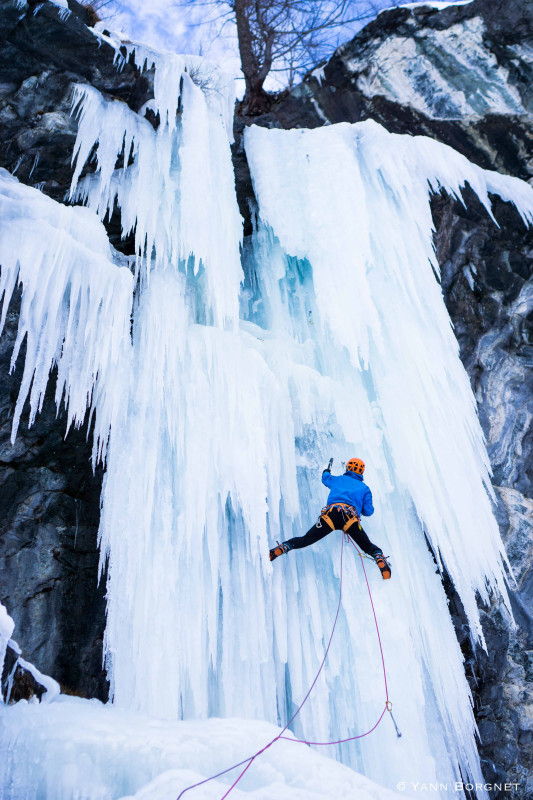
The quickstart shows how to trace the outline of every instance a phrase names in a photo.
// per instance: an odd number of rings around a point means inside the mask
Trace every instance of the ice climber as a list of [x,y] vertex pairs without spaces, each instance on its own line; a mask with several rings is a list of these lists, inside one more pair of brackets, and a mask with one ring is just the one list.
[[342,475],[334,477],[331,473],[332,460],[322,475],[322,483],[330,489],[326,507],[322,509],[318,521],[305,535],[287,540],[270,550],[270,561],[293,549],[300,549],[313,544],[335,530],[344,530],[363,551],[374,559],[381,571],[383,579],[389,579],[391,575],[391,568],[380,548],[371,542],[360,524],[360,515],[371,516],[374,512],[371,489],[362,481],[365,465],[361,459],[351,458],[346,464],[346,472]]

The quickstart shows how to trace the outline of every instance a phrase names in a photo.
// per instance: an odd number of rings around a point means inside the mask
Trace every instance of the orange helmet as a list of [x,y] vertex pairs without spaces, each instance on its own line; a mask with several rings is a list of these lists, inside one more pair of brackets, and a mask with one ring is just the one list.
[[357,458],[352,458],[347,461],[346,466],[346,471],[352,471],[358,474],[363,475],[365,468],[365,463],[361,459]]

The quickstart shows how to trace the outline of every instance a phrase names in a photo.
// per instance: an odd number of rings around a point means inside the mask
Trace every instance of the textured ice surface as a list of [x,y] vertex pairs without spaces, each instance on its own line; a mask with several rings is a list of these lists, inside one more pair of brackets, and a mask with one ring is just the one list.
[[316,325],[321,325],[337,350],[344,349],[355,369],[360,365],[380,411],[383,432],[390,452],[388,462],[397,474],[393,484],[406,487],[436,552],[442,558],[459,591],[474,632],[480,633],[475,593],[487,600],[487,580],[505,594],[499,558],[502,546],[485,487],[490,488],[488,461],[468,379],[458,357],[458,348],[434,273],[439,271],[433,248],[428,186],[457,196],[467,180],[490,214],[489,191],[514,200],[525,221],[532,221],[533,191],[525,182],[478,169],[453,150],[425,137],[394,136],[372,121],[355,125],[343,124],[310,131],[268,131],[255,127],[246,132],[246,146],[262,221],[270,226],[287,254],[310,261],[317,307]]
[[[202,291],[200,315],[218,325],[235,324],[238,314],[238,296],[242,273],[239,257],[242,224],[236,202],[229,144],[232,130],[230,123],[227,78],[219,76],[214,67],[198,58],[157,53],[133,44],[130,49],[140,66],[155,66],[154,98],[136,114],[124,102],[107,100],[94,88],[83,85],[74,88],[74,102],[79,126],[74,152],[76,167],[72,181],[72,196],[85,202],[103,218],[117,205],[120,209],[124,236],[133,232],[143,279],[149,275],[151,269],[179,268],[196,278],[195,283]],[[92,150],[97,170],[79,182],[79,176]],[[149,110],[160,120],[156,131],[143,115]],[[119,156],[124,164],[116,168]]]
[[[98,702],[63,697],[50,705],[42,706],[21,702],[11,707],[0,706],[0,783],[3,800],[40,800],[45,797],[56,800],[133,800],[175,800],[183,789],[248,757],[281,732],[272,724],[238,719],[178,722],[167,722],[122,711]],[[354,800],[391,800],[398,795],[354,772],[350,769],[297,743],[279,741],[253,765],[231,796],[232,800]],[[184,795],[184,800],[220,800],[240,771],[236,771]]]
[[[468,689],[442,586],[424,541],[424,531],[455,581],[477,636],[479,629],[475,592],[488,597],[487,583],[503,591],[499,535],[486,491],[488,463],[471,393],[435,276],[428,188],[443,186],[456,195],[467,178],[489,211],[488,190],[514,197],[525,218],[530,219],[533,192],[526,184],[475,169],[464,158],[428,139],[392,136],[371,123],[360,126],[334,126],[314,132],[249,131],[247,149],[263,221],[244,259],[246,276],[240,333],[204,324],[202,287],[192,287],[188,275],[156,266],[136,312],[134,330],[134,378],[125,426],[111,441],[101,524],[102,548],[109,556],[107,659],[116,704],[166,716],[246,715],[285,722],[313,680],[333,618],[338,584],[338,534],[310,550],[282,559],[273,571],[266,557],[269,544],[306,529],[326,496],[319,482],[320,468],[332,454],[340,461],[353,451],[366,457],[379,512],[369,524],[370,536],[392,554],[396,580],[384,586],[376,569],[371,578],[385,641],[391,695],[399,706],[404,737],[397,741],[391,726],[382,727],[374,740],[338,748],[342,758],[373,776],[383,776],[382,751],[388,751],[387,781],[407,772],[413,781],[459,776],[459,766],[479,778]],[[384,699],[377,641],[359,564],[347,558],[347,584],[337,639],[322,678],[294,727],[298,733],[320,740],[356,735],[375,724]],[[217,201],[232,213],[231,197],[222,203]]]
[[13,368],[24,340],[26,345],[24,371],[14,414],[12,436],[14,442],[25,400],[30,399],[30,425],[42,406],[50,371],[57,366],[56,401],[58,408],[64,401],[68,414],[68,426],[81,424],[89,407],[95,419],[94,438],[94,457],[101,456],[107,444],[110,426],[121,408],[121,392],[127,376],[130,346],[129,327],[132,300],[133,280],[130,271],[113,263],[111,249],[104,227],[93,212],[85,208],[64,206],[48,198],[37,190],[21,184],[5,170],[0,170],[0,333],[4,326],[11,297],[19,284],[23,288],[17,337],[12,358]]
[[[490,212],[489,191],[514,200],[525,220],[531,221],[533,192],[526,183],[477,169],[452,150],[427,138],[392,136],[374,122],[345,124],[309,131],[247,130],[245,140],[261,220],[268,229],[256,237],[255,265],[258,301],[263,324],[285,338],[292,331],[306,343],[311,364],[339,384],[330,391],[343,411],[330,416],[327,424],[310,423],[306,456],[320,453],[324,464],[331,439],[350,443],[342,450],[367,458],[368,480],[375,493],[377,513],[368,524],[369,536],[393,556],[394,584],[378,601],[387,629],[385,643],[394,641],[394,674],[399,683],[394,696],[404,699],[414,683],[426,694],[424,720],[416,720],[408,711],[412,742],[424,725],[434,754],[438,753],[436,741],[441,733],[447,740],[438,759],[437,775],[447,756],[475,763],[467,694],[459,679],[460,654],[454,641],[444,598],[431,583],[434,567],[422,542],[425,532],[457,587],[475,635],[480,635],[476,594],[487,599],[489,586],[505,593],[501,569],[502,547],[486,489],[490,486],[487,459],[469,383],[458,356],[458,350],[434,272],[439,271],[433,249],[428,187],[458,195],[466,179]],[[360,645],[361,629],[371,630],[360,615],[354,615],[352,636],[345,642],[346,652]],[[284,569],[309,569],[300,553],[282,560]],[[386,752],[404,752],[405,761],[415,765],[421,752],[408,754],[404,740]],[[363,746],[367,774],[376,774],[377,764]],[[351,653],[347,657],[361,678],[364,668]],[[376,663],[370,647],[363,658],[366,665]],[[446,688],[452,674],[458,679],[454,689]],[[331,712],[341,729],[342,711]],[[408,668],[402,678],[397,672],[400,662]],[[413,768],[420,776],[426,768],[419,763]],[[410,667],[411,647],[419,654]]]
[[[150,110],[160,123],[156,131],[144,116],[86,86],[75,90],[79,127],[72,197],[85,200],[90,209],[65,209],[4,177],[1,186],[9,220],[32,218],[17,262],[18,239],[0,238],[10,292],[19,269],[25,280],[19,340],[28,330],[29,352],[21,398],[27,395],[35,364],[38,371],[30,395],[37,410],[51,364],[58,362],[73,421],[92,403],[101,442],[111,426],[100,529],[103,566],[108,563],[106,661],[116,707],[164,718],[238,717],[286,724],[307,691],[321,662],[338,603],[340,534],[269,564],[268,547],[310,527],[326,497],[319,474],[332,455],[337,469],[350,455],[364,457],[377,511],[368,524],[369,536],[392,557],[393,579],[385,583],[371,563],[369,579],[383,642],[389,692],[404,737],[398,740],[388,717],[369,738],[326,750],[391,789],[398,782],[447,782],[466,774],[480,780],[469,692],[437,565],[426,546],[426,535],[461,596],[476,638],[480,633],[476,597],[504,590],[501,546],[488,495],[488,462],[472,396],[435,275],[429,190],[444,187],[455,195],[467,179],[490,213],[489,191],[515,202],[526,221],[531,221],[533,190],[525,183],[477,169],[447,147],[425,138],[392,136],[375,123],[330,126],[312,131],[248,130],[246,146],[259,205],[259,223],[240,260],[241,224],[237,209],[226,124],[228,102],[202,67],[176,56],[156,57],[136,49],[138,63],[155,64],[155,97]],[[323,673],[293,727],[295,734],[320,741],[359,735],[373,726],[386,703],[380,653],[361,563],[352,548],[345,555],[344,589],[336,636]],[[99,221],[118,204],[125,234],[135,233],[138,279],[129,344],[132,275],[112,264]],[[92,152],[96,171],[79,179]]]

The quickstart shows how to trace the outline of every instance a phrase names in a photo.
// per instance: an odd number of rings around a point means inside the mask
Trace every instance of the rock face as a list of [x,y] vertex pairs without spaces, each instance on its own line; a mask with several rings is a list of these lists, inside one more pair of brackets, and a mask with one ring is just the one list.
[[495,169],[527,179],[533,175],[531,115],[532,111],[532,88],[533,5],[531,0],[475,0],[470,4],[438,10],[426,7],[392,9],[382,13],[352,40],[338,50],[328,63],[310,72],[302,83],[285,96],[269,114],[254,120],[258,124],[280,127],[312,127],[344,121],[356,122],[372,117],[392,132],[428,135],[450,145],[484,168]]
[[[496,226],[467,189],[466,206],[443,195],[434,196],[435,244],[442,273],[443,291],[476,396],[493,466],[498,518],[517,583],[511,594],[517,628],[511,627],[498,600],[482,612],[489,653],[472,650],[460,603],[448,584],[449,600],[474,697],[486,780],[520,782],[520,798],[533,799],[533,786],[526,783],[533,770],[533,584],[531,528],[533,507],[533,436],[530,422],[533,415],[533,237],[509,205],[495,202]],[[270,127],[314,127],[335,122],[374,119],[393,132],[428,135],[454,147],[477,164],[528,179],[533,179],[533,0],[475,0],[470,4],[438,10],[426,7],[395,9],[383,13],[292,91],[281,96],[268,114],[250,119],[236,116],[234,158],[239,204],[250,233],[253,193],[241,142],[243,126],[253,123]],[[67,691],[104,698],[107,690],[101,667],[102,636],[105,620],[104,598],[97,584],[97,532],[101,474],[92,475],[85,430],[70,432],[64,440],[64,420],[57,416],[51,396],[32,430],[21,428],[14,448],[9,443],[10,419],[16,394],[17,374],[7,376],[16,316],[14,307],[0,349],[0,568],[4,577],[1,598],[16,622],[16,636],[25,654],[38,668],[59,680]],[[70,160],[76,129],[69,96],[73,82],[91,83],[106,95],[118,97],[137,111],[152,94],[151,75],[140,75],[130,62],[118,70],[113,49],[87,29],[88,12],[72,0],[69,15],[53,4],[4,0],[0,12],[0,164],[26,183],[37,186],[55,199],[64,200],[72,174]],[[114,247],[128,253],[129,242],[121,242],[117,214],[107,226]]]
[[[39,188],[55,200],[63,201],[68,192],[72,175],[71,161],[77,126],[72,110],[71,88],[75,83],[90,84],[109,98],[120,99],[136,111],[153,95],[153,76],[150,71],[140,74],[131,63],[115,63],[115,49],[105,41],[95,36],[84,22],[89,22],[89,11],[74,0],[69,1],[71,12],[67,14],[59,7],[47,1],[43,3],[29,2],[20,5],[14,0],[3,0],[0,16],[0,127],[0,164],[24,183]],[[121,242],[119,222],[115,216],[110,227],[110,239],[119,250],[126,251],[129,243]]]
[[437,197],[434,202],[434,215],[437,225],[436,245],[442,272],[443,290],[461,349],[461,354],[475,392],[494,473],[493,482],[498,500],[497,516],[516,581],[509,595],[518,628],[513,631],[497,601],[481,615],[489,654],[472,652],[467,636],[463,642],[469,680],[474,697],[486,777],[490,782],[502,778],[519,782],[526,798],[532,797],[532,787],[525,788],[532,769],[533,693],[533,618],[531,525],[533,521],[531,435],[531,417],[533,410],[532,331],[533,313],[531,276],[533,272],[533,232],[524,228],[515,211],[507,205],[494,200],[495,216],[500,226],[498,230],[473,198],[468,198],[467,210],[457,202]]
[[101,473],[93,475],[90,460],[91,453],[86,430],[71,431],[65,440],[65,415],[57,417],[53,394],[49,391],[41,414],[29,430],[24,420],[14,447],[10,443],[12,413],[18,392],[22,361],[10,376],[9,365],[16,333],[17,311],[15,307],[9,314],[5,331],[0,341],[0,547],[1,601],[15,621],[15,633],[26,658],[57,680],[64,691],[106,699],[107,683],[102,670],[102,650],[105,610],[103,590],[97,583],[98,565],[97,537]]

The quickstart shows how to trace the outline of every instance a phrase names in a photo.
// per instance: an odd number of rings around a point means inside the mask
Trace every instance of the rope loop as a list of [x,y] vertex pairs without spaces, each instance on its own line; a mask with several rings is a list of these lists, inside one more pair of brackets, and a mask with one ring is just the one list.
[[[313,681],[304,698],[292,716],[279,734],[253,755],[212,776],[187,787],[182,790],[176,800],[180,800],[186,792],[213,780],[241,766],[246,765],[230,787],[220,799],[225,800],[231,792],[235,788],[256,758],[268,749],[277,741],[282,739],[296,743],[321,746],[335,745],[356,740],[367,736],[377,728],[387,711],[390,712],[396,729],[397,735],[401,736],[391,711],[392,704],[389,699],[386,669],[380,633],[369,583],[363,559],[368,556],[362,554],[347,532],[343,532],[341,547],[339,575],[339,597],[333,625],[322,661]],[[381,657],[386,698],[385,705],[376,723],[365,733],[339,740],[328,742],[314,742],[288,737],[283,735],[300,712],[310,695],[321,673],[327,658],[339,616],[342,598],[344,544],[349,541],[354,546],[360,556],[374,618]]]

